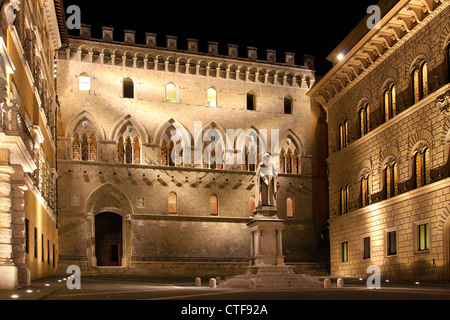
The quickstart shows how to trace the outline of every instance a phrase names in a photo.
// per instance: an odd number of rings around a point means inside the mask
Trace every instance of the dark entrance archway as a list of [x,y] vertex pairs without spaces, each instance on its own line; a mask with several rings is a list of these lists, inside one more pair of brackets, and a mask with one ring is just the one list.
[[123,237],[122,216],[114,213],[101,213],[95,216],[95,249],[97,262],[97,266],[121,266],[121,264],[123,253]]

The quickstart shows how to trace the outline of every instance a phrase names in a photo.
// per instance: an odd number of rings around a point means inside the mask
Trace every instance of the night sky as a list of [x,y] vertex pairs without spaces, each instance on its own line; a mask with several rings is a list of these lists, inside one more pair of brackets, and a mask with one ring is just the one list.
[[[136,30],[136,42],[144,44],[145,31],[158,34],[157,46],[165,47],[166,35],[178,36],[178,49],[186,49],[187,44],[186,39],[191,38],[199,39],[199,51],[207,52],[207,41],[219,41],[219,53],[227,55],[227,43],[239,44],[240,57],[246,57],[246,46],[258,47],[260,60],[265,60],[265,49],[277,50],[279,62],[284,62],[284,52],[294,52],[296,56],[296,64],[302,64],[302,54],[315,55],[318,75],[324,75],[332,66],[325,58],[365,16],[368,7],[378,2],[377,0],[327,1],[257,1],[253,0],[203,1],[146,1],[64,0],[65,7],[75,4],[81,8],[81,23],[91,24],[93,38],[101,38],[101,26],[115,27],[115,39],[123,41],[123,29]],[[69,31],[69,34],[78,35],[79,31]]]

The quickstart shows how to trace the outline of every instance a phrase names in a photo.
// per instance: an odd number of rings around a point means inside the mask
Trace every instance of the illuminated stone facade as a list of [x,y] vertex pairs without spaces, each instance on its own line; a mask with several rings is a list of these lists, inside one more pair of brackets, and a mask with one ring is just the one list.
[[[448,113],[450,90],[449,79],[450,3],[446,1],[401,1],[380,1],[383,14],[381,29],[368,29],[364,20],[328,58],[335,66],[309,93],[316,105],[320,105],[327,113],[329,149],[328,163],[331,254],[331,275],[336,276],[367,277],[367,267],[374,265],[379,266],[383,279],[418,281],[450,279],[449,232],[450,228],[449,123]],[[343,59],[337,60],[340,53],[344,54]]]
[[1,7],[0,20],[0,106],[1,110],[0,129],[0,289],[13,289],[19,286],[29,285],[31,280],[54,275],[56,270],[58,251],[58,242],[56,200],[56,115],[58,106],[55,83],[55,51],[68,44],[64,28],[60,29],[59,24],[62,20],[61,1],[27,1],[11,0],[0,2]]
[[[209,42],[207,53],[198,52],[198,40],[188,39],[187,50],[179,50],[176,37],[167,36],[167,48],[155,47],[156,35],[148,33],[144,44],[136,44],[134,31],[125,31],[124,40],[115,41],[112,28],[103,28],[103,39],[92,39],[90,26],[83,25],[79,37],[70,38],[70,47],[58,53],[58,94],[61,105],[58,127],[58,187],[60,256],[59,272],[64,274],[68,265],[80,265],[83,274],[129,274],[193,276],[209,275],[222,276],[240,274],[250,263],[250,232],[246,229],[254,211],[255,173],[258,161],[263,155],[257,144],[267,136],[268,150],[276,160],[282,159],[278,193],[279,217],[287,220],[283,246],[287,262],[295,266],[297,271],[309,273],[322,273],[321,257],[318,252],[321,231],[325,228],[325,219],[316,219],[313,213],[313,173],[310,99],[306,94],[315,82],[314,57],[305,56],[301,66],[295,64],[294,55],[287,53],[284,63],[276,62],[276,52],[268,51],[266,61],[258,60],[256,48],[248,48],[248,58],[239,58],[237,46],[229,45],[227,55],[219,54],[218,43]],[[209,129],[216,129],[225,139],[202,139]],[[244,130],[228,140],[226,133],[228,129]],[[272,129],[279,132],[278,140],[273,138]],[[194,157],[199,151],[206,156],[199,159]],[[118,216],[120,223],[113,223]]]

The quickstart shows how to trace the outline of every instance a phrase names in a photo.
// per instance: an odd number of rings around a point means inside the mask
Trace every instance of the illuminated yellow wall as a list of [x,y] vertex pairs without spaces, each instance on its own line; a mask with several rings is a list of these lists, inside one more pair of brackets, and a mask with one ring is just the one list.
[[[29,190],[24,193],[25,201],[25,215],[29,222],[29,251],[26,255],[26,264],[31,272],[31,280],[38,279],[50,276],[53,276],[57,266],[58,248],[58,231],[53,220],[46,212],[39,200],[31,190]],[[34,241],[34,228],[37,227],[37,259],[34,255],[35,246]],[[47,249],[47,239],[50,243],[50,264]],[[54,258],[53,257],[53,244],[55,247],[55,267],[53,267]],[[41,241],[42,233],[44,236],[44,247],[43,249]],[[42,261],[42,250],[44,249],[44,261]]]

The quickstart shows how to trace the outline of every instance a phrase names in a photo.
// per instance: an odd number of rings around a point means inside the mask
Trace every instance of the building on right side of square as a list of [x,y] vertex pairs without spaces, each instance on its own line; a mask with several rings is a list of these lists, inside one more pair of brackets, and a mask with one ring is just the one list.
[[450,281],[450,62],[450,1],[435,0],[383,0],[378,3],[381,19],[375,28],[369,28],[374,15],[368,14],[328,57],[334,66],[309,92],[313,104],[326,111],[328,128],[328,159],[330,258],[332,276],[368,277],[367,269],[374,264],[380,268],[382,279],[413,281]]

